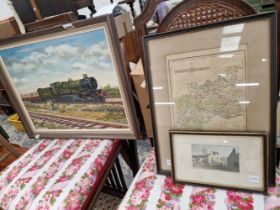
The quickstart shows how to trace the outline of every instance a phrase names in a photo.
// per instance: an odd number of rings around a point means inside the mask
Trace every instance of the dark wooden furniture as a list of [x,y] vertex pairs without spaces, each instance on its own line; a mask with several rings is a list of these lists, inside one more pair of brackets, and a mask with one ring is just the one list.
[[[208,24],[235,18],[256,14],[256,11],[248,4],[241,0],[184,0],[172,9],[168,14],[162,21],[158,27],[157,32],[164,32],[187,28],[201,25]],[[143,36],[147,35],[148,31],[146,26],[147,22],[151,19],[156,10],[157,5],[165,0],[149,0],[146,5],[142,13],[134,20],[137,34],[138,38],[138,43],[140,50],[142,59],[144,58],[143,47]]]
[[21,19],[24,24],[34,22],[37,20],[43,19],[43,18],[61,14],[63,13],[72,12],[77,15],[77,10],[84,7],[92,7],[93,5],[93,0],[58,0],[60,1],[54,0],[12,0],[14,6]]
[[71,12],[67,12],[56,16],[51,17],[38,20],[37,21],[25,24],[25,27],[27,32],[31,32],[46,29],[44,28],[49,28],[57,25],[61,25],[73,22],[78,20],[77,16],[75,15]]
[[20,34],[20,30],[16,21],[14,17],[12,17],[2,20],[0,20],[0,39],[5,39],[11,36],[14,36]]
[[102,191],[105,193],[110,194],[116,196],[120,198],[123,198],[127,191],[127,187],[124,178],[120,163],[119,158],[117,158],[114,165],[113,166],[103,187]]
[[[6,167],[16,160],[29,149],[21,147],[17,146],[19,145],[10,144],[13,149],[17,154],[18,155],[12,155],[10,151],[6,147],[2,146],[0,146],[0,155],[1,159],[6,156],[7,156],[4,160],[0,162],[0,171],[4,170]],[[8,154],[10,155],[7,155]]]
[[7,135],[3,128],[0,125],[0,154],[2,151],[2,154],[0,156],[0,170],[4,168],[12,161],[16,159],[21,155],[17,149],[11,144],[5,136]]
[[[11,0],[13,3],[13,5],[19,15],[19,16],[24,24],[35,22],[36,20],[40,20],[47,17],[58,15],[64,13],[73,12],[77,17],[78,15],[77,9],[78,10],[87,6],[93,15],[96,12],[93,0]],[[134,7],[135,0],[124,0],[119,3],[129,4],[132,15],[135,16],[135,12]],[[140,8],[143,8],[143,4],[141,0]],[[113,3],[113,0],[107,1]]]
[[[108,172],[107,178],[102,185],[103,186],[102,191],[103,192],[121,198],[123,198],[127,191],[127,186],[124,177],[122,169],[120,163],[119,157],[115,157],[117,158],[113,161],[113,164]],[[140,167],[138,158],[137,154],[136,141],[128,140],[122,140],[120,144],[120,149],[117,155],[121,155],[126,163],[132,171],[133,176],[137,176],[136,175]]]
[[14,113],[15,113],[15,112],[10,102],[6,91],[0,81],[0,110],[2,110],[6,115],[10,115]]
[[[33,5],[37,5],[37,10],[39,10],[41,14],[41,17],[47,17],[56,15],[68,12],[72,12],[77,15],[78,15],[77,10],[78,10],[85,7],[90,7],[95,4],[93,4],[93,0],[58,0],[60,1],[54,0],[33,0]],[[38,15],[37,18],[39,19]]]
[[[276,5],[275,3],[276,10],[278,13],[278,21],[277,19],[278,25],[277,39],[278,47],[277,45],[278,53],[277,51],[278,55],[277,63],[278,67],[278,94],[280,90],[280,72],[279,74],[280,68],[280,61],[279,57],[280,49],[280,0],[276,0]],[[277,145],[276,160],[276,166],[279,167],[280,161],[280,145]],[[280,100],[280,96],[278,100],[279,102]],[[279,103],[278,101],[278,105],[279,107]],[[279,114],[280,114],[280,113],[276,113]],[[278,124],[277,126],[279,126]]]
[[[277,41],[278,47],[277,45],[278,53],[280,53],[280,0],[276,0],[276,2],[275,7],[278,14],[278,18],[277,23],[278,26],[277,31],[278,29],[277,36]],[[279,56],[277,60],[278,64],[277,62],[278,68],[278,93],[280,90],[280,72],[279,74],[280,68],[280,61]],[[280,102],[280,98],[279,96],[279,100]],[[279,152],[280,154],[280,151]]]
[[198,1],[192,0],[184,1],[176,6],[165,18],[160,25],[157,31],[158,33],[163,32],[172,31],[185,28],[192,27],[223,21],[240,17],[245,16],[256,14],[256,12],[251,6],[247,4],[242,1],[230,0],[216,1],[218,0],[202,0]]
[[32,6],[29,1],[30,0],[11,0],[15,9],[18,14],[20,18],[24,24],[36,21],[36,16],[33,10]]

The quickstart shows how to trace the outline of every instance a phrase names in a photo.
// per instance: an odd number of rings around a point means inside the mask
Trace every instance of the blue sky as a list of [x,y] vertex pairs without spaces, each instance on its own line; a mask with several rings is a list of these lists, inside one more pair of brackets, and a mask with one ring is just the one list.
[[30,44],[27,46],[22,46],[6,50],[1,51],[1,55],[6,57],[9,56],[17,56],[17,58],[21,59],[29,56],[25,53],[31,53],[35,51],[42,51],[47,47],[51,45],[52,46],[58,46],[64,44],[68,44],[72,46],[80,46],[86,48],[95,43],[101,42],[102,41],[106,41],[104,37],[105,37],[104,31],[102,29],[98,30],[93,33],[87,33],[79,34],[62,38],[43,42],[34,44]]
[[117,76],[112,63],[111,54],[105,34],[104,29],[97,29],[99,30],[74,35],[53,40],[45,41],[0,51],[0,56],[2,57],[10,75],[19,93],[24,94],[34,92],[39,88],[48,87],[50,83],[61,81],[65,81],[69,79],[81,79],[83,74],[87,74],[96,78],[100,87],[110,84],[112,86],[118,86]]

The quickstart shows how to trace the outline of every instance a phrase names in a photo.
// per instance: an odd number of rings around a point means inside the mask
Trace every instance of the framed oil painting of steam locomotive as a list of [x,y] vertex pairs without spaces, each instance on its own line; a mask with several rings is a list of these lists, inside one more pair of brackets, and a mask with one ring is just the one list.
[[0,76],[30,137],[40,136],[40,138],[107,138],[136,139],[139,134],[136,112],[133,105],[131,89],[122,62],[120,47],[114,21],[111,16],[103,16],[89,20],[73,22],[71,29],[66,29],[61,26],[55,28],[10,39],[0,44],[1,67]]

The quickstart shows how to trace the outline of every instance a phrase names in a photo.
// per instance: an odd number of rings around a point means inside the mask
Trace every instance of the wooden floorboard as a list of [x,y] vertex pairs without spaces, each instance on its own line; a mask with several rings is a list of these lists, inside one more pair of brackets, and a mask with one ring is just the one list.
[[[0,162],[0,171],[2,171],[4,169],[10,164],[17,159],[13,154],[10,154],[4,161]],[[28,149],[28,148],[19,147],[19,146],[13,144],[14,147],[17,152],[21,155],[25,153]],[[0,147],[0,158],[7,154],[9,152],[5,147],[1,146]]]

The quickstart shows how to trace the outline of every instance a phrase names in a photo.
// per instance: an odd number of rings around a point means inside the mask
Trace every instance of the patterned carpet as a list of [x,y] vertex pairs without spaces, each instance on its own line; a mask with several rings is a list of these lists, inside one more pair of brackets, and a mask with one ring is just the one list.
[[[30,148],[37,143],[41,140],[31,139],[27,136],[25,132],[19,132],[8,122],[7,121],[8,117],[5,115],[1,115],[0,113],[0,124],[4,129],[10,137],[10,142],[18,145],[22,147],[25,147]],[[104,193],[100,193],[98,200],[95,206],[95,209],[100,210],[112,210],[116,209],[119,204],[121,201],[121,199]],[[149,140],[144,140],[146,141],[137,141],[137,150],[140,163],[141,165],[147,157],[151,148]],[[132,171],[129,168],[121,156],[119,154],[119,157],[122,168],[126,183],[127,183],[127,187],[129,187],[133,179]]]
[[118,206],[121,202],[121,199],[117,197],[109,195],[104,193],[100,193],[100,194],[95,205],[94,204],[94,209],[99,210],[116,210]]

